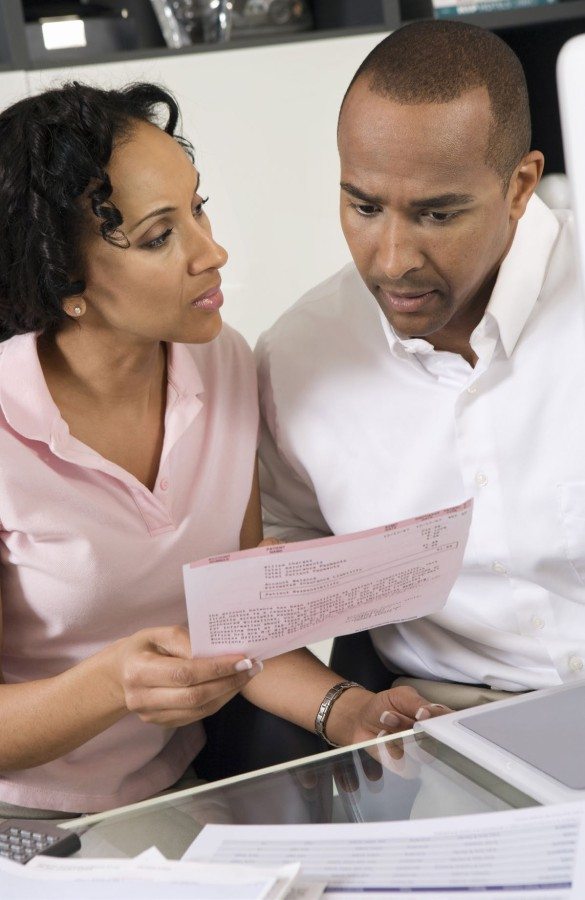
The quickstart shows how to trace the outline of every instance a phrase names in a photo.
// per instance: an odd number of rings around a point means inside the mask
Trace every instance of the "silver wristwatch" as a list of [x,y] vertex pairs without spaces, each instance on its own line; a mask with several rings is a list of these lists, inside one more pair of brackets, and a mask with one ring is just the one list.
[[325,730],[326,723],[332,707],[335,701],[347,690],[354,687],[361,688],[361,685],[352,681],[345,681],[337,684],[328,690],[319,707],[315,720],[314,731],[332,747],[338,747],[339,745],[332,742],[327,736]]

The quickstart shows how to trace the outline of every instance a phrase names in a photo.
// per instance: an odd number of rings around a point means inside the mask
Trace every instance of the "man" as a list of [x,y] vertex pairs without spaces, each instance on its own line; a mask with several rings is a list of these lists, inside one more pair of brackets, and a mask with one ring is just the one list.
[[351,532],[430,512],[474,497],[473,521],[463,567],[443,612],[417,621],[377,629],[370,634],[378,654],[390,670],[423,680],[414,684],[426,698],[460,707],[507,692],[551,686],[584,677],[585,648],[585,310],[577,279],[569,214],[551,212],[534,194],[543,169],[543,154],[530,150],[530,118],[525,79],[518,59],[498,37],[462,23],[429,21],[408,25],[383,40],[364,61],[350,85],[340,112],[338,139],[341,167],[341,222],[354,262],[300,300],[259,340],[258,353],[264,428],[262,451],[265,509],[272,531],[290,541],[314,534]]

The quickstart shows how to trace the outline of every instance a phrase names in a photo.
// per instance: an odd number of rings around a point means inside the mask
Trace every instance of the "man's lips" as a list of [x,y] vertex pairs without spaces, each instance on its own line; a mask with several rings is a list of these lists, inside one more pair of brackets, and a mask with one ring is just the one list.
[[198,309],[209,311],[214,311],[220,309],[223,304],[223,295],[220,287],[220,283],[192,301],[191,305]]
[[379,288],[379,293],[381,298],[385,305],[395,312],[412,313],[419,311],[437,296],[437,289],[428,289],[406,292],[397,292],[387,289]]

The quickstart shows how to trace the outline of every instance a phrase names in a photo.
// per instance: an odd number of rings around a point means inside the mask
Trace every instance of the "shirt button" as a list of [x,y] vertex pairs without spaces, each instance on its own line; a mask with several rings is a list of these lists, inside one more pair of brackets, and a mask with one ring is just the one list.
[[545,626],[545,621],[539,617],[537,616],[533,616],[531,620],[531,622],[534,628],[539,630],[544,628]]
[[163,478],[160,482],[159,486],[162,491],[166,491],[169,487],[169,483],[167,479]]
[[473,394],[477,393],[477,388],[475,385],[471,385],[466,389],[468,394]]
[[569,666],[570,670],[574,672],[578,672],[582,670],[584,666],[584,662],[582,658],[578,656],[573,656],[569,658]]
[[507,574],[507,570],[504,565],[499,562],[495,561],[492,565],[492,569],[495,573],[505,575]]
[[476,484],[480,487],[487,485],[488,481],[488,480],[487,476],[483,473],[482,474],[481,472],[476,474],[475,479]]

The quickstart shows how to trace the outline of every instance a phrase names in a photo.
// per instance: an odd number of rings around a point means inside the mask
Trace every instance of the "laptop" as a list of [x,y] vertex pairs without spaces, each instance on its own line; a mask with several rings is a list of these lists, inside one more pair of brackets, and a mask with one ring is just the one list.
[[585,799],[585,680],[578,682],[521,694],[516,697],[448,714],[415,725],[415,732],[423,732],[467,757],[542,804]]

